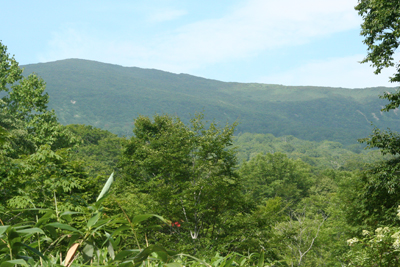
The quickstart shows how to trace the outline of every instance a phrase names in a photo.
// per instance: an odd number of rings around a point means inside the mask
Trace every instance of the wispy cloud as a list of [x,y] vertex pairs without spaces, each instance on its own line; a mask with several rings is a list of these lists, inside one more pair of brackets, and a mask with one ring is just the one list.
[[221,18],[202,21],[181,27],[156,45],[153,49],[158,52],[164,51],[159,56],[165,62],[174,62],[181,66],[194,68],[198,65],[217,62],[227,60],[238,59],[255,56],[261,51],[279,47],[290,47],[310,42],[312,39],[355,28],[359,26],[359,21],[351,3],[347,0],[322,1],[318,0],[287,0],[279,1],[251,0],[239,6],[231,13]]
[[390,76],[395,72],[394,68],[383,70],[380,75],[375,75],[372,68],[367,64],[361,64],[358,62],[363,59],[364,55],[354,55],[354,56],[339,58],[334,58],[323,61],[315,61],[293,69],[280,73],[276,73],[259,79],[258,81],[264,83],[274,84],[314,86],[326,86],[350,88],[361,88],[381,86],[385,86],[392,87],[397,85],[388,82]]
[[[95,36],[88,32],[84,32],[74,29],[67,29],[55,34],[49,44],[50,52],[42,56],[42,60],[51,60],[64,58],[77,57],[92,59],[124,65],[164,69],[173,72],[184,72],[189,73],[198,68],[203,68],[208,65],[226,61],[254,58],[260,53],[267,50],[284,47],[292,47],[310,42],[315,38],[321,37],[359,27],[360,21],[353,7],[357,1],[341,0],[283,0],[279,1],[269,0],[247,0],[233,7],[230,12],[218,18],[202,20],[192,23],[179,26],[171,30],[149,36],[138,36],[134,39],[127,38],[117,43],[107,38],[107,32],[100,36]],[[160,22],[178,18],[184,15],[185,11],[172,9],[153,13],[151,20]]]

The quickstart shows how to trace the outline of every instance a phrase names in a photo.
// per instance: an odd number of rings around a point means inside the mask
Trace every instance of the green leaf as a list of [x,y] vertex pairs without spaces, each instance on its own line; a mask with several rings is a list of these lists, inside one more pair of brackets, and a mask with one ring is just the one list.
[[247,260],[246,257],[245,258],[244,256],[240,258],[239,261],[239,266],[244,266],[244,264],[245,264]]
[[264,267],[264,251],[262,251],[259,258],[258,263],[258,267]]
[[166,223],[166,220],[162,217],[158,215],[154,214],[141,214],[143,215],[138,215],[133,218],[132,220],[132,224],[136,225],[137,224],[145,220],[146,220],[151,217],[155,217],[160,219],[162,221]]
[[49,219],[55,212],[53,211],[49,211],[39,219],[35,225],[37,227],[41,226],[41,225]]
[[91,232],[92,234],[97,232],[99,230],[107,225],[112,221],[110,220],[101,220],[97,222],[97,223],[93,226],[97,228],[91,230]]
[[52,223],[50,223],[45,226],[49,226],[61,229],[75,232],[80,233],[81,233],[80,231],[73,227],[69,225],[56,222]]
[[155,253],[161,258],[163,262],[167,262],[169,257],[177,255],[178,253],[171,251],[167,251],[164,247],[157,245],[150,245],[150,246],[141,251],[135,258],[135,260],[134,258],[135,264],[140,263],[147,259],[148,257],[151,253]]
[[233,260],[234,262],[234,258],[232,255],[231,258],[226,262],[226,266],[232,266]]
[[46,256],[45,256],[38,250],[32,247],[22,243],[19,243],[23,246],[26,247],[26,248],[34,253],[40,257],[47,261],[48,260]]
[[70,247],[74,244],[78,242],[77,240],[82,237],[81,236],[80,234],[72,234],[68,236],[68,247]]
[[94,257],[93,256],[94,250],[94,246],[91,244],[86,244],[86,246],[82,249],[84,250],[82,250],[85,255],[90,258]]
[[61,212],[60,217],[61,217],[65,216],[78,214],[82,214],[82,212],[77,212],[67,211],[62,213]]
[[92,217],[88,220],[87,227],[90,228],[95,224],[96,224],[100,217],[101,213],[99,212],[97,213]]
[[110,187],[113,182],[113,178],[114,172],[113,172],[108,179],[101,192],[96,200],[96,202],[103,198],[105,194],[109,191]]
[[11,260],[3,262],[0,265],[0,267],[14,267],[16,265],[29,266],[27,262],[25,260],[21,259],[14,259],[16,260]]
[[0,236],[7,231],[7,229],[11,226],[7,225],[4,225],[6,226],[0,226]]
[[123,226],[118,227],[113,233],[112,231],[112,236],[116,236],[121,232],[127,230],[128,230],[132,229],[128,226],[123,225]]
[[111,258],[114,260],[115,256],[115,254],[113,246],[111,240],[109,240],[107,250],[108,248],[108,252]]
[[44,235],[45,234],[42,229],[38,228],[27,228],[29,229],[17,230],[16,232],[24,234],[32,234],[39,233]]
[[118,266],[121,267],[131,267],[135,266],[133,263],[133,261],[124,261],[126,262],[119,263]]
[[180,263],[173,262],[175,263],[169,263],[164,265],[164,266],[169,267],[180,267],[184,266]]
[[125,259],[129,256],[130,256],[134,253],[140,252],[140,250],[136,249],[134,250],[124,250],[120,252],[116,255],[115,260],[121,260]]

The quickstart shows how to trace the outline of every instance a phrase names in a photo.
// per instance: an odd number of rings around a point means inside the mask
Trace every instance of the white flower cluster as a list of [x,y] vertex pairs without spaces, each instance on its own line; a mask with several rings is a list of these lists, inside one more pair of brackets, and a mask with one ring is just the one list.
[[381,228],[382,227],[375,229],[376,235],[375,239],[377,242],[381,242],[385,236],[385,234],[389,233],[390,231],[391,230],[387,227]]
[[395,233],[390,237],[394,239],[393,246],[396,250],[399,250],[400,248],[400,232],[397,232]]
[[370,235],[370,232],[366,230],[363,230],[362,233],[363,237],[364,236]]
[[[396,250],[400,250],[400,231],[396,232],[390,237],[394,239],[393,246]],[[400,219],[400,206],[399,204],[397,212],[397,217],[399,217]]]
[[350,246],[354,245],[353,244],[358,242],[359,240],[357,238],[353,238],[348,240],[347,239],[347,244]]
[[380,227],[375,230],[375,231],[378,236],[379,234],[383,235],[390,232],[390,228],[388,227],[383,227],[385,228]]

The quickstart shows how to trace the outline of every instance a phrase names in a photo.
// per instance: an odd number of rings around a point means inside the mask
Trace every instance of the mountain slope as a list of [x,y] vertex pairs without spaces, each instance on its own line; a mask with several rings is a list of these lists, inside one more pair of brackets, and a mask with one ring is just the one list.
[[389,127],[394,130],[400,130],[400,119],[395,112],[381,114],[380,109],[387,102],[377,98],[382,92],[393,90],[389,88],[347,89],[340,88],[287,86],[262,84],[227,83],[183,74],[174,74],[157,70],[126,67],[79,59],[68,59],[54,62],[26,65],[24,74],[36,73],[46,81],[50,100],[49,107],[55,109],[61,123],[66,124],[76,123],[96,126],[120,135],[131,135],[134,118],[140,114],[151,116],[156,113],[167,113],[179,116],[186,123],[195,113],[204,111],[207,119],[213,119],[222,123],[238,121],[237,132],[271,133],[276,136],[291,135],[302,139],[319,141],[324,140],[338,141],[345,144],[355,143],[357,138],[366,137],[372,130],[371,122],[381,128]]

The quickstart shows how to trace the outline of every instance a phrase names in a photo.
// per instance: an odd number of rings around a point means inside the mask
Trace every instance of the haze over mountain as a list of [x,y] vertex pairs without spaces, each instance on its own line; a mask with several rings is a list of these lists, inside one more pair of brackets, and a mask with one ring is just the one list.
[[79,59],[68,59],[54,62],[25,65],[25,75],[35,72],[46,81],[50,99],[49,108],[54,109],[60,122],[64,124],[86,124],[109,130],[120,135],[132,135],[133,119],[140,115],[152,116],[157,113],[166,113],[178,116],[186,123],[197,112],[204,112],[206,119],[215,120],[223,124],[238,121],[237,134],[246,132],[257,133],[271,133],[276,136],[291,135],[301,139],[317,141],[326,140],[337,141],[347,145],[356,143],[356,139],[365,137],[371,133],[371,122],[379,128],[390,128],[399,132],[400,119],[396,112],[386,113],[379,112],[386,102],[377,96],[393,89],[384,87],[361,89],[353,89],[247,83],[229,83],[197,77],[186,74],[175,74],[153,69],[144,69],[133,67],[126,67]]

